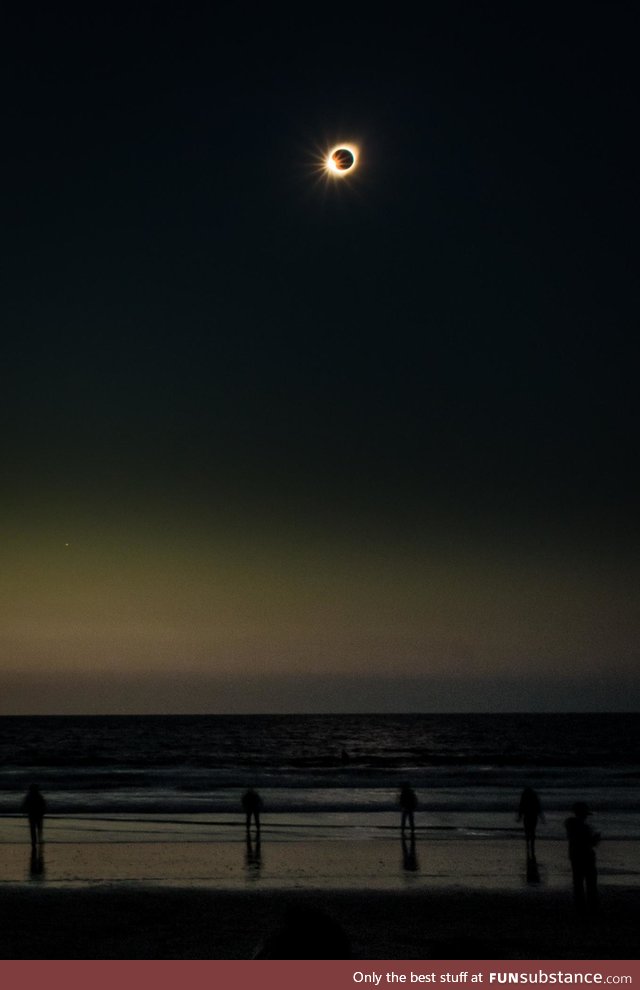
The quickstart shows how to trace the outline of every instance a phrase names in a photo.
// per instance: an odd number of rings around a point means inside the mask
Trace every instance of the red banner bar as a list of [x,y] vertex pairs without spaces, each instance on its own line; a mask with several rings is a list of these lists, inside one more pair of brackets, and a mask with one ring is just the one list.
[[515,986],[554,989],[569,985],[590,988],[618,986],[640,988],[640,960],[541,960],[383,961],[46,961],[0,961],[0,978],[6,987],[19,987],[24,990],[88,990],[138,990],[142,986],[152,986],[154,990],[194,990],[215,985],[228,990],[259,990],[265,988],[281,990],[367,990],[372,987],[387,990],[394,986],[425,987],[481,986],[486,990]]

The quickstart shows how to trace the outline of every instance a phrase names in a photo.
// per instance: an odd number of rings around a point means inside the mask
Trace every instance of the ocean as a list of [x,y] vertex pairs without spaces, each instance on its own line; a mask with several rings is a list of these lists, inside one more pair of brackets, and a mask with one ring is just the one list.
[[[36,781],[47,799],[46,840],[50,862],[52,846],[79,848],[91,843],[156,844],[231,843],[245,840],[241,798],[246,787],[254,786],[263,798],[263,845],[326,840],[397,840],[399,821],[398,794],[402,782],[409,782],[419,797],[415,831],[420,843],[475,842],[478,850],[496,840],[522,839],[522,827],[515,818],[521,791],[527,784],[539,792],[546,820],[539,830],[540,841],[558,845],[557,862],[566,862],[564,823],[575,800],[587,801],[611,851],[640,841],[640,716],[633,714],[567,714],[337,715],[0,717],[0,846],[24,845],[28,834],[20,806],[28,786]],[[617,858],[614,869],[632,880],[626,852]],[[0,881],[15,876],[0,867]]]

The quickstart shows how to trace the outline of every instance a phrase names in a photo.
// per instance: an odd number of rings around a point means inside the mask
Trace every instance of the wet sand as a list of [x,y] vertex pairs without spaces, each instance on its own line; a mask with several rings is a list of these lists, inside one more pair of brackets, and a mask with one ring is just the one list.
[[[419,836],[414,846],[402,844],[397,833],[384,840],[373,839],[276,841],[266,829],[259,850],[254,843],[249,848],[244,840],[205,842],[114,841],[102,842],[53,841],[45,843],[41,875],[32,876],[28,843],[0,842],[0,883],[60,885],[133,884],[244,890],[248,888],[290,889],[401,890],[448,888],[516,891],[528,888],[524,842],[483,836],[475,838],[434,838]],[[638,843],[627,840],[603,843],[597,855],[601,884],[640,887],[639,856]],[[571,883],[566,841],[546,840],[538,843],[539,888],[567,891]]]
[[252,959],[264,939],[280,927],[288,911],[300,919],[308,909],[321,909],[342,927],[350,942],[352,959],[625,959],[636,958],[640,895],[638,888],[611,887],[603,890],[600,917],[583,923],[575,915],[569,894],[539,889],[507,892],[482,890],[346,891],[206,890],[124,885],[69,889],[7,885],[0,889],[0,958],[12,959]]
[[[199,843],[52,843],[45,846],[41,874],[24,844],[0,842],[0,958],[9,959],[252,959],[262,941],[280,928],[287,913],[302,925],[293,943],[299,945],[307,911],[320,909],[344,929],[355,959],[636,959],[640,924],[640,882],[628,864],[637,862],[636,843],[609,843],[600,858],[601,909],[597,918],[585,922],[575,915],[564,842],[539,843],[540,883],[527,883],[521,843],[481,839],[416,843],[416,860],[407,860],[400,841],[262,842],[259,860],[245,842]],[[303,951],[302,957],[321,957],[321,949]],[[296,949],[288,949],[285,958],[296,958]]]

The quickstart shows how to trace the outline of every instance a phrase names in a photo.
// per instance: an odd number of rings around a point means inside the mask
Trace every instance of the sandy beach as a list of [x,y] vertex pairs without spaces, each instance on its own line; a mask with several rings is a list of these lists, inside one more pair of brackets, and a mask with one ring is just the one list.
[[[468,958],[525,959],[636,958],[640,913],[640,890],[632,871],[617,872],[611,856],[601,875],[599,916],[583,921],[574,912],[563,843],[540,844],[540,883],[526,884],[519,842],[476,842],[417,844],[417,862],[406,864],[399,841],[316,842],[266,843],[259,862],[251,858],[244,843],[123,843],[55,844],[44,846],[44,873],[30,872],[28,846],[10,843],[0,845],[3,881],[0,885],[0,957],[7,959],[252,959],[261,946],[277,958],[283,950],[273,947],[275,933],[298,925],[284,957],[321,957],[319,946],[301,948],[316,922],[308,912],[320,912],[342,930],[352,959],[447,959]],[[615,845],[620,862],[636,854],[629,843]]]
[[[417,831],[416,843],[402,842],[397,830],[389,832],[387,839],[313,839],[279,840],[268,826],[259,847],[245,843],[241,828],[235,841],[184,841],[184,833],[177,832],[174,841],[158,841],[147,831],[147,840],[126,841],[124,835],[117,841],[77,841],[82,832],[70,833],[68,840],[45,842],[42,859],[34,871],[27,843],[0,841],[0,881],[6,883],[43,883],[49,886],[117,884],[155,885],[240,890],[256,887],[265,889],[430,890],[435,888],[519,890],[528,888],[524,842],[513,836],[497,839],[484,834],[474,838],[438,837]],[[639,886],[638,843],[631,839],[603,842],[598,855],[600,882],[610,886]],[[563,892],[571,886],[566,840],[545,839],[538,842],[538,888]]]

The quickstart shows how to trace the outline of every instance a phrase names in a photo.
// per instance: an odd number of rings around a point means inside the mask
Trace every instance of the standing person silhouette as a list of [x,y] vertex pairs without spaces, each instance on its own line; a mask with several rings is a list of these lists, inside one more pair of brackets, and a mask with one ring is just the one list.
[[401,832],[404,833],[408,822],[412,836],[415,830],[414,813],[418,805],[417,797],[414,791],[408,783],[404,783],[401,788],[399,798],[399,802],[401,809]]
[[26,812],[29,823],[32,852],[35,852],[38,846],[42,844],[43,821],[46,810],[46,801],[41,793],[37,784],[31,784],[22,804],[22,809]]
[[253,788],[249,788],[242,797],[242,805],[246,818],[246,826],[247,836],[250,832],[252,818],[254,820],[257,838],[260,836],[260,815],[263,805],[262,800],[259,795]]
[[573,806],[573,816],[566,819],[565,824],[568,839],[569,855],[572,869],[574,898],[577,909],[583,913],[585,909],[594,910],[597,905],[597,877],[595,847],[600,842],[600,834],[593,831],[585,820],[591,813],[585,802],[576,802]]
[[526,842],[527,860],[535,861],[535,845],[536,831],[538,820],[545,821],[544,815],[539,797],[535,790],[528,785],[523,791],[520,799],[517,818],[518,821],[523,821]]

